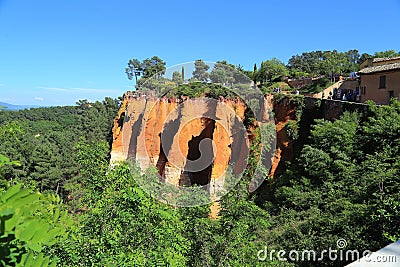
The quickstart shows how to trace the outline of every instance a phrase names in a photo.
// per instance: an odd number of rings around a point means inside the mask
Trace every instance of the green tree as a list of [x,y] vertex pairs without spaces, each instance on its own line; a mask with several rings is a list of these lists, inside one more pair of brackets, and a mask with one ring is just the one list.
[[226,195],[221,199],[221,205],[220,218],[214,229],[215,236],[213,241],[214,245],[212,252],[214,262],[214,266],[266,266],[269,262],[268,257],[266,262],[261,262],[257,257],[257,252],[264,249],[266,243],[264,231],[269,227],[269,214],[264,210],[257,206],[249,196],[248,191],[248,184],[242,180]]
[[385,51],[375,52],[374,57],[379,58],[387,58],[400,56],[400,51],[398,52],[397,52],[394,50],[389,50]]
[[289,74],[287,69],[285,65],[279,60],[277,58],[273,58],[273,59],[262,62],[260,68],[257,73],[258,80],[261,84],[261,85],[265,83],[271,83],[275,81],[280,81],[283,77],[288,75]]
[[333,52],[329,51],[327,51],[323,52],[323,60],[321,60],[320,64],[321,74],[326,75],[330,77],[332,82],[334,82],[335,76],[333,75],[342,73],[342,68],[343,62],[341,56],[342,55],[335,50]]
[[142,62],[143,70],[143,78],[147,78],[155,76],[160,77],[165,74],[166,67],[166,63],[161,59],[157,56],[153,56],[152,58],[148,58],[146,59]]
[[352,50],[350,50],[345,53],[347,58],[345,72],[348,73],[354,72],[358,71],[358,63],[360,59],[360,55],[358,51],[359,50],[354,49]]
[[251,77],[255,85],[257,82],[257,72],[258,72],[256,63],[255,62],[253,69],[252,77]]
[[321,51],[313,51],[311,52],[304,52],[300,55],[295,55],[290,58],[288,62],[288,65],[289,69],[297,69],[297,71],[301,72],[306,73],[310,76],[318,76],[320,75],[320,71],[319,66],[320,62],[323,58],[323,52]]
[[[83,193],[79,191],[83,189],[87,196],[89,192],[92,197],[100,196],[100,192],[102,192],[108,181],[103,178],[109,167],[109,147],[106,141],[97,142],[99,141],[88,141],[82,138],[76,143],[75,148],[76,158],[80,171],[78,176],[74,178],[74,184],[77,185],[78,192],[74,191],[73,190],[72,195],[78,197]],[[93,199],[83,199],[87,203],[98,200],[97,198]]]
[[157,56],[153,56],[152,58],[148,58],[142,61],[142,62],[137,59],[130,59],[128,62],[128,67],[124,70],[127,75],[129,80],[132,80],[134,76],[135,78],[136,84],[142,80],[138,80],[138,77],[142,76],[144,78],[148,78],[153,77],[158,78],[164,75],[165,73],[166,67],[166,63],[161,59]]
[[137,59],[130,59],[128,62],[128,66],[125,70],[129,80],[132,80],[134,76],[135,77],[135,81],[137,84],[138,78],[141,74],[142,74],[144,65]]
[[353,49],[346,52],[340,52],[336,50],[330,51],[317,51],[305,52],[300,55],[295,55],[290,58],[288,62],[288,67],[292,77],[296,78],[305,76],[308,77],[315,77],[323,75],[332,77],[337,74],[340,75],[347,75],[351,72],[356,71],[359,67],[356,65],[360,63],[360,56],[357,50]]
[[195,65],[195,69],[192,74],[194,79],[198,81],[205,82],[207,82],[209,78],[208,69],[210,68],[205,62],[200,59],[198,60],[196,60],[194,64]]
[[[102,141],[110,142],[112,139],[111,128],[113,124],[113,119],[119,107],[118,99],[105,98],[105,100],[92,103],[86,100],[78,100],[78,106],[64,107],[38,108],[13,112],[5,111],[0,113],[0,153],[9,158],[11,162],[17,161],[21,164],[17,166],[8,164],[1,168],[2,176],[4,181],[22,182],[25,186],[38,185],[42,192],[50,190],[66,198],[69,193],[67,189],[79,172],[79,166],[74,148],[80,137],[84,137],[89,141],[98,143]],[[107,145],[107,155],[109,152],[109,145]]]
[[226,61],[217,61],[215,64],[213,69],[210,74],[210,78],[213,83],[219,83],[223,85],[228,86],[234,83],[235,81],[235,69],[233,65],[232,66],[228,65]]
[[178,71],[174,71],[172,75],[172,81],[179,85],[180,84],[184,83],[183,82],[182,73]]
[[[187,253],[191,242],[182,235],[184,227],[177,211],[171,207],[161,203],[145,193],[135,182],[142,175],[138,172],[132,173],[124,163],[105,173],[101,169],[93,173],[97,176],[92,182],[92,188],[99,188],[95,191],[88,190],[86,198],[96,200],[91,202],[85,212],[79,216],[81,224],[80,229],[76,232],[77,238],[66,243],[59,253],[63,258],[62,265],[67,266],[74,266],[78,265],[91,266],[155,266],[159,265],[182,266],[187,266]],[[84,168],[93,168],[89,165]]]

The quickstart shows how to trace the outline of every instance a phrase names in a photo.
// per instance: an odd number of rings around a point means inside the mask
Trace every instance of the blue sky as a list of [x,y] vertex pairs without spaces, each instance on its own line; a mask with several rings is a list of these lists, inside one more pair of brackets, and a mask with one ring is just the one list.
[[353,49],[369,53],[391,49],[400,50],[400,30],[398,16],[400,12],[400,0],[366,1],[305,1],[266,0],[229,1],[215,0],[189,1],[79,0],[58,1],[52,0],[0,0],[0,101],[16,104],[57,105],[73,105],[78,99],[101,100],[106,96],[117,97],[127,90],[132,89],[133,82],[127,79],[124,70],[130,58],[144,59],[156,55],[167,62],[167,67],[201,58],[207,61],[225,60],[236,65],[240,64],[249,70],[256,63],[275,57],[285,62],[293,55],[315,50],[334,50],[345,51]]

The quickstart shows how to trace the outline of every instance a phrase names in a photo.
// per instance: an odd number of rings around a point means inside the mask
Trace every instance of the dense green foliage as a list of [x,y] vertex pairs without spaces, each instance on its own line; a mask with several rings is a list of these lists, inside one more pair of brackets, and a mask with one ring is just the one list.
[[221,85],[217,84],[210,84],[199,82],[193,82],[186,84],[182,84],[169,91],[166,96],[174,97],[187,96],[191,98],[197,98],[203,96],[216,99],[220,96],[227,97],[231,97],[235,96],[233,92],[225,87]]
[[79,166],[77,162],[76,144],[82,138],[89,141],[99,141],[103,140],[108,143],[111,141],[111,127],[118,108],[118,101],[107,97],[103,102],[90,103],[84,100],[77,103],[76,107],[64,107],[38,108],[14,112],[10,111],[0,113],[0,153],[14,161],[19,161],[18,166],[6,165],[2,170],[2,176],[0,180],[17,181],[37,185],[41,191],[50,190],[59,194],[64,198],[67,193],[66,188],[69,182],[74,180],[79,174]]
[[261,87],[264,83],[270,84],[274,82],[281,81],[282,81],[285,76],[288,76],[289,73],[287,68],[286,67],[283,62],[282,62],[276,58],[272,58],[271,60],[267,60],[262,62],[260,68],[257,70],[256,79],[260,83]]
[[209,78],[209,73],[207,72],[210,67],[202,60],[200,59],[198,60],[196,60],[194,64],[195,69],[194,70],[192,73],[193,77],[192,77],[194,81],[207,82]]
[[380,58],[385,58],[396,57],[400,56],[400,51],[396,52],[395,50],[389,50],[385,51],[375,52],[373,57]]
[[60,197],[52,195],[45,195],[38,193],[32,193],[27,189],[21,189],[21,183],[10,188],[0,195],[0,263],[4,266],[49,266],[47,265],[56,266],[56,262],[41,252],[46,248],[52,246],[56,243],[67,237],[67,230],[72,223],[66,211],[60,210]]
[[[345,113],[340,120],[332,122],[319,120],[311,132],[309,144],[304,147],[299,156],[279,179],[272,183],[260,198],[260,204],[271,213],[271,224],[266,234],[272,248],[291,250],[313,249],[320,252],[329,247],[336,249],[336,241],[342,237],[349,243],[346,249],[369,250],[379,249],[387,244],[400,238],[399,194],[400,176],[400,162],[398,157],[400,150],[400,103],[396,101],[390,106],[378,107],[370,103],[370,117],[362,123],[356,113]],[[315,266],[338,264],[327,260],[323,262],[317,262]],[[309,262],[303,262],[304,266],[314,265]]]
[[[312,129],[310,138],[294,161],[289,163],[285,172],[277,180],[268,180],[268,184],[251,196],[248,192],[248,184],[259,156],[256,148],[261,139],[255,137],[244,178],[220,202],[221,209],[217,218],[209,218],[209,206],[178,208],[159,202],[148,194],[145,187],[138,186],[138,181],[157,181],[155,172],[150,170],[143,174],[137,169],[123,164],[109,169],[110,129],[118,106],[116,100],[108,99],[102,102],[90,103],[81,100],[76,107],[41,108],[0,114],[0,221],[0,264],[8,266],[50,265],[67,266],[327,266],[343,265],[341,261],[301,262],[278,262],[276,257],[271,261],[268,257],[262,262],[256,256],[266,246],[270,249],[320,250],[336,247],[336,241],[340,238],[346,239],[349,249],[378,249],[400,238],[399,196],[400,172],[400,103],[396,100],[389,106],[369,106],[367,119],[362,121],[357,113],[346,113],[336,121],[317,120]],[[215,86],[216,93],[205,91],[203,82],[179,85],[173,94],[195,96],[204,93],[217,97],[224,94],[222,86]],[[296,108],[296,119],[288,129],[292,139],[296,139],[304,102],[301,96],[291,95],[288,101]],[[276,93],[274,101],[278,103],[284,96]]]
[[[80,224],[75,233],[75,238],[62,243],[54,253],[62,258],[63,266],[153,266],[169,263],[173,266],[186,266],[187,260],[186,252],[190,244],[183,234],[184,223],[179,219],[178,211],[159,203],[148,195],[139,187],[127,166],[122,165],[106,173],[98,173],[96,178],[86,182],[92,189],[85,192],[84,201],[87,205],[84,212],[76,217],[80,219]],[[96,166],[86,165],[81,167],[86,171],[95,170]],[[102,164],[107,165],[106,160]],[[92,152],[86,151],[87,155]],[[140,175],[138,172],[133,175]]]
[[175,71],[174,70],[172,77],[172,81],[177,84],[182,84],[183,82],[183,75],[185,75],[181,73],[183,72]]
[[130,59],[128,62],[128,66],[129,67],[125,68],[125,72],[127,75],[128,79],[132,80],[134,76],[137,83],[138,79],[138,77],[142,76],[144,78],[148,78],[154,76],[161,76],[165,73],[166,67],[165,68],[166,63],[161,59],[157,56],[153,56],[152,58],[148,58],[142,61],[140,61],[137,59]]
[[392,50],[377,52],[373,55],[370,55],[364,52],[361,56],[358,50],[353,49],[345,52],[341,52],[336,50],[330,51],[318,51],[304,52],[300,55],[295,55],[290,58],[287,66],[290,72],[290,77],[294,78],[309,77],[321,77],[319,76],[332,77],[335,75],[339,75],[348,76],[351,72],[359,71],[359,65],[367,59],[375,57],[379,58],[394,57],[399,56],[400,52],[396,52]]
[[295,55],[290,58],[288,62],[288,66],[291,72],[291,76],[295,78],[299,78],[304,76],[309,77],[318,77],[322,75],[331,76],[335,74],[342,75],[347,75],[351,72],[357,71],[360,57],[358,51],[353,49],[346,52],[340,52],[336,50],[330,51],[319,51],[305,52],[300,55]]

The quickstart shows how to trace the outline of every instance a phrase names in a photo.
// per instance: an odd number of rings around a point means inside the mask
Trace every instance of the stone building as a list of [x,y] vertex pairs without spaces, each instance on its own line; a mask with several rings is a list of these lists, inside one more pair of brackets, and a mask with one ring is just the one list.
[[360,81],[359,89],[360,89],[361,102],[364,102],[368,100],[372,100],[378,104],[389,104],[391,98],[396,98],[400,100],[400,57],[393,58],[382,58],[368,59],[359,66],[363,68],[358,73]]

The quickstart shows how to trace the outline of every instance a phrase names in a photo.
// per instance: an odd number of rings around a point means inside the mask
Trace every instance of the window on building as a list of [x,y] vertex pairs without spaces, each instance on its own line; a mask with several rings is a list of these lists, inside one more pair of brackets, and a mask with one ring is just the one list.
[[364,95],[366,94],[366,86],[362,86],[361,89],[361,94]]
[[384,75],[380,76],[379,85],[379,89],[384,88],[386,88],[386,77],[387,76]]

